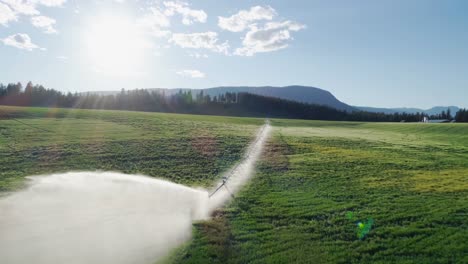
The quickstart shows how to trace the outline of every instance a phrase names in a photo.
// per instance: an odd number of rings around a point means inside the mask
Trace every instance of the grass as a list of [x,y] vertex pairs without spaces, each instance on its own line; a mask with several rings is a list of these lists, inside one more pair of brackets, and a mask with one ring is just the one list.
[[43,108],[0,107],[0,191],[10,191],[23,186],[25,176],[79,170],[105,170],[144,174],[194,186],[211,186],[221,172],[231,166],[237,161],[263,121],[258,119],[134,112],[116,111],[77,110]]
[[[468,263],[468,124],[401,124],[311,121],[275,119],[271,121],[275,129],[258,166],[257,174],[227,207],[218,211],[212,220],[195,223],[193,229],[193,241],[176,250],[165,262],[172,263]],[[9,191],[23,186],[25,176],[74,170],[109,170],[144,174],[190,185],[211,186],[220,173],[238,160],[263,120],[256,119],[114,111],[74,110],[35,108],[0,107],[0,191]]]
[[[273,120],[272,124],[276,127],[254,179],[223,212],[223,219],[216,218],[211,222],[203,222],[195,225],[194,240],[172,256],[172,263],[199,263],[204,259],[204,263],[468,263],[468,126],[460,124],[383,124],[286,120]],[[368,233],[360,240],[358,223],[367,223],[374,221]],[[224,223],[223,232],[212,232],[206,228],[217,223]]]

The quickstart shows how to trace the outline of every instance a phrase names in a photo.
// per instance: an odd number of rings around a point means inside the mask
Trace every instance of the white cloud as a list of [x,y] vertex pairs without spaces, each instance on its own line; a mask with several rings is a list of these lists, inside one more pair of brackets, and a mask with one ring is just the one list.
[[188,3],[180,1],[167,1],[163,3],[166,8],[166,9],[164,13],[166,16],[173,16],[177,13],[181,15],[182,15],[182,23],[185,25],[190,25],[194,23],[195,22],[205,23],[207,19],[207,15],[205,11],[192,9],[190,8]]
[[40,47],[33,43],[28,35],[23,33],[18,33],[13,35],[12,35],[2,40],[4,44],[9,46],[16,47],[16,48],[31,51],[35,49]]
[[264,20],[272,20],[277,14],[273,8],[269,6],[261,7],[263,6],[255,6],[250,8],[250,10],[241,10],[236,14],[229,17],[218,17],[218,26],[223,29],[233,32],[241,32],[248,28],[253,22]]
[[16,13],[24,15],[37,15],[40,13],[36,8],[36,3],[35,1],[25,0],[2,0],[5,4],[9,5],[12,10]]
[[204,32],[200,33],[191,33],[187,34],[181,33],[176,33],[172,35],[170,42],[175,44],[183,48],[200,49],[207,49],[216,52],[221,53],[228,54],[229,46],[228,42],[220,43],[218,41],[218,34],[215,32]]
[[4,25],[5,26],[7,25],[9,21],[13,21],[17,20],[17,18],[15,12],[7,5],[0,2],[0,25]]
[[63,5],[67,0],[33,0],[32,2],[46,6],[51,7],[58,7]]
[[243,47],[237,49],[234,53],[235,55],[246,56],[252,56],[257,53],[264,52],[269,52],[279,50],[288,47],[288,42],[292,39],[291,35],[291,31],[298,31],[304,29],[305,25],[290,21],[285,21],[281,22],[271,22],[267,23],[264,27],[258,27],[255,25],[251,25],[249,30],[246,34],[244,38],[242,43]]
[[31,23],[36,27],[42,29],[44,33],[50,34],[57,33],[57,30],[53,27],[56,22],[55,19],[49,18],[51,17],[41,16],[35,16],[31,18]]
[[53,26],[56,22],[55,20],[49,17],[44,16],[40,16],[40,12],[37,10],[37,6],[58,7],[63,5],[67,0],[0,0],[0,24],[5,25],[10,21],[17,20],[17,15],[28,16],[35,16],[31,18],[31,22],[34,26],[42,29],[46,33],[57,33]]
[[189,52],[188,54],[189,56],[197,59],[204,58],[208,58],[209,56],[207,54],[195,52]]
[[141,18],[137,20],[137,24],[145,30],[146,30],[152,35],[158,37],[164,37],[169,36],[171,32],[169,30],[163,29],[170,26],[170,21],[166,15],[159,9],[154,7],[150,7],[150,13],[145,15]]
[[182,71],[177,71],[176,73],[181,76],[191,78],[205,78],[206,74],[198,70],[180,70]]

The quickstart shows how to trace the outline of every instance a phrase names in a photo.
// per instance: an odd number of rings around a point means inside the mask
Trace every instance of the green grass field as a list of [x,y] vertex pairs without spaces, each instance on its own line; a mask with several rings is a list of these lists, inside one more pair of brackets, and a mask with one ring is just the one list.
[[[237,118],[115,111],[74,110],[35,108],[0,107],[0,191],[10,191],[23,185],[25,176],[70,171],[95,170],[117,171],[143,174],[194,186],[211,186],[221,172],[233,165],[240,157],[248,144],[253,138],[256,131],[264,121],[260,119]],[[8,117],[16,117],[15,121]]]
[[[166,261],[176,263],[468,263],[468,124],[397,124],[287,120],[271,120],[274,130],[263,155],[255,177],[226,208],[219,210],[211,220],[194,224],[194,240],[176,250]],[[144,174],[193,186],[212,186],[222,171],[233,165],[238,159],[264,120],[257,119],[131,112],[0,107],[0,191],[10,191],[23,186],[24,176],[75,170],[109,170]],[[5,118],[15,116],[19,121]]]
[[[255,177],[227,208],[219,213],[213,220],[196,224],[194,228],[195,240],[171,255],[170,261],[181,263],[468,263],[468,125],[458,124],[386,124],[277,120],[273,120],[272,125],[276,127]],[[373,221],[370,231],[360,239],[357,223]]]

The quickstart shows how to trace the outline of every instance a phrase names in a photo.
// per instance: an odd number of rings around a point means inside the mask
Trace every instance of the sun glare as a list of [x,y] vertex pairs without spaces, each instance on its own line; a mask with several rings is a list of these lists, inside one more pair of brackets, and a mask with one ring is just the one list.
[[114,75],[128,75],[142,73],[145,59],[146,52],[150,45],[134,21],[128,17],[122,16],[107,15],[93,18],[88,23],[83,33],[84,47],[84,56],[87,62],[94,71],[105,74]]

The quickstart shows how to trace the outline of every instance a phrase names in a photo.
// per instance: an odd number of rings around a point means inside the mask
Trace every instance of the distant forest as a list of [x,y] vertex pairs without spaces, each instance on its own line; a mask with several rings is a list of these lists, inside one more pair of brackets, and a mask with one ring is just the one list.
[[[361,111],[347,112],[325,106],[302,103],[276,98],[268,97],[246,93],[232,93],[228,92],[214,97],[204,94],[203,89],[198,93],[193,94],[191,90],[187,91],[181,91],[169,95],[161,91],[152,91],[141,89],[127,91],[123,89],[118,93],[111,95],[101,95],[93,93],[65,93],[52,89],[47,89],[40,85],[34,85],[30,82],[23,88],[22,83],[4,85],[0,83],[0,105],[73,108],[92,109],[127,110],[157,112],[235,116],[266,117],[279,118],[322,120],[351,121],[392,122],[419,122],[427,115],[420,113],[412,114],[404,113],[386,114]],[[468,122],[468,113],[467,109],[462,109],[453,117],[449,109],[436,116],[429,116],[430,119],[445,119],[450,120],[454,119],[458,122]]]

